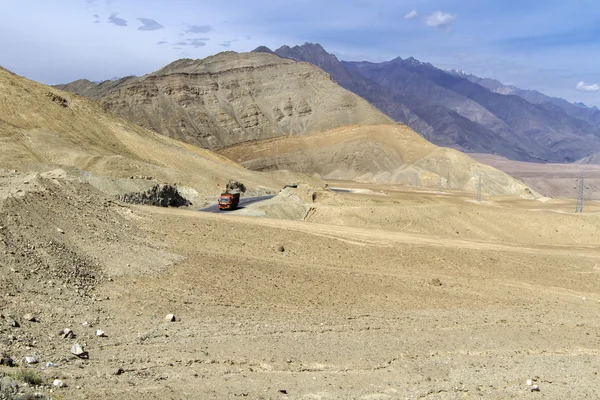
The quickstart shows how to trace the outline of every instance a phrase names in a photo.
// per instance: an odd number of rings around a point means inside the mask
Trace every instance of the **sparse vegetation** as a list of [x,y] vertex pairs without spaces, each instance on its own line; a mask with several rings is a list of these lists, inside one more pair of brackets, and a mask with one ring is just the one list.
[[37,371],[30,369],[23,369],[16,370],[16,372],[11,375],[15,380],[26,383],[30,385],[37,386],[43,384],[43,379]]
[[10,374],[0,374],[0,399],[5,400],[22,400],[43,399],[47,399],[47,397],[38,395],[31,392],[31,387],[24,387],[23,383],[32,386],[38,386],[43,384],[43,379],[36,371],[24,369],[20,369],[15,372]]

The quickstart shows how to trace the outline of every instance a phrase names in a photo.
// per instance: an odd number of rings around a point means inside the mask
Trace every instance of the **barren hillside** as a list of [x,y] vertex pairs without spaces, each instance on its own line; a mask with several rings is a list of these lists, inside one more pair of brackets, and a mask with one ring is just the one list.
[[300,137],[286,137],[246,143],[222,149],[220,153],[251,169],[260,171],[277,170],[289,170],[310,174],[317,174],[326,179],[358,180],[362,182],[401,183],[436,188],[441,184],[442,188],[447,188],[447,178],[450,177],[450,187],[454,189],[476,190],[480,175],[482,179],[482,188],[485,193],[500,195],[514,195],[533,197],[538,196],[523,184],[500,171],[476,161],[456,150],[435,146],[404,125],[370,125],[338,128],[327,132]]
[[168,136],[190,143],[213,149],[250,140],[261,139],[287,135],[300,135],[358,123],[388,123],[390,119],[363,99],[337,85],[328,74],[311,64],[294,62],[271,54],[226,52],[201,60],[181,59],[154,73],[138,78],[125,79],[116,85],[106,82],[94,87],[79,81],[61,88],[98,99],[110,111],[128,120]]
[[[235,163],[210,151],[177,141],[117,118],[103,110],[101,106],[87,99],[21,78],[4,69],[0,69],[0,90],[3,94],[0,100],[0,166],[9,169],[44,171],[58,166],[76,168],[70,172],[82,175],[104,191],[113,192],[131,190],[158,182],[178,183],[191,187],[194,197],[213,197],[229,179],[239,179],[251,188],[281,188],[281,182],[271,176],[248,171]],[[113,179],[109,181],[91,177],[88,172]]]

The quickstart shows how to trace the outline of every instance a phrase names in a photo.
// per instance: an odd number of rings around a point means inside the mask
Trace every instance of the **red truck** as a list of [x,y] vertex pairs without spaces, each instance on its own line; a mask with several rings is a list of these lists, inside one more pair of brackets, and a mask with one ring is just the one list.
[[240,197],[240,192],[234,193],[225,192],[221,194],[218,203],[219,210],[234,210],[238,208]]

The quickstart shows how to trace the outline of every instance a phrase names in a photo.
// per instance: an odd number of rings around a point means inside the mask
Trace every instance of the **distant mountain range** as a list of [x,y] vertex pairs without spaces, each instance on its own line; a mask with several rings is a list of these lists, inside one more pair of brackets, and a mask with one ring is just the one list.
[[538,92],[504,85],[496,80],[481,78],[458,71],[445,71],[412,58],[404,59],[399,58],[383,63],[339,61],[336,56],[328,53],[318,44],[307,43],[301,46],[284,46],[274,51],[262,46],[253,51],[272,53],[284,58],[311,63],[328,72],[338,84],[364,98],[396,121],[405,123],[434,143],[468,152],[496,154],[515,160],[538,162],[575,162],[600,151],[600,110],[580,104],[574,104],[562,99],[550,97]]

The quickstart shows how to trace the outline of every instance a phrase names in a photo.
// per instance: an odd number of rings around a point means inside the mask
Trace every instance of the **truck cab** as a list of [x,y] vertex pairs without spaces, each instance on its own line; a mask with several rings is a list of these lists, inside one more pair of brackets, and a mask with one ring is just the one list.
[[231,193],[227,192],[221,194],[218,203],[219,210],[234,210],[238,208],[240,196],[240,193]]

